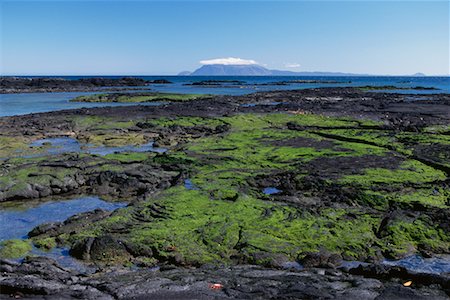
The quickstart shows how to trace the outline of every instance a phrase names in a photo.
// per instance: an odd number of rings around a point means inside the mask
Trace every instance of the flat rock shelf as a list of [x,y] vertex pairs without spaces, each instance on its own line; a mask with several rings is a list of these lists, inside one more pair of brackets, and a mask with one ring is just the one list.
[[408,92],[391,93],[365,88],[332,87],[288,91],[282,90],[235,96],[190,97],[156,106],[133,105],[116,107],[85,108],[0,118],[0,215],[3,228],[0,248],[1,264],[0,289],[2,297],[116,299],[448,299],[450,292],[450,94],[429,92],[423,100]]

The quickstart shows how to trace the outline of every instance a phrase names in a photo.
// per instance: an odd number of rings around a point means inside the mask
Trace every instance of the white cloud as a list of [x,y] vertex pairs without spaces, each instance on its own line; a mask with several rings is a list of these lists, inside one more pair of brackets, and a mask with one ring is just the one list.
[[297,63],[285,63],[285,67],[288,68],[299,68],[301,65]]
[[228,65],[248,65],[259,64],[254,60],[248,60],[239,58],[229,57],[227,58],[219,58],[207,60],[204,60],[200,61],[200,64],[205,65],[217,64]]

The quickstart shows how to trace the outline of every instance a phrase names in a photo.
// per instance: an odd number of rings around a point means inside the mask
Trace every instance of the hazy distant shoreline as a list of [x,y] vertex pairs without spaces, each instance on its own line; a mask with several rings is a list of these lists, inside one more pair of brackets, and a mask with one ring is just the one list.
[[[0,76],[0,94],[35,93],[78,92],[110,92],[144,90],[164,85],[171,86],[173,82],[175,87],[178,82],[188,86],[198,81],[218,81],[225,82],[229,80],[238,79],[242,84],[235,86],[238,88],[254,86],[274,86],[300,84],[318,84],[341,84],[341,86],[355,86],[353,83],[360,81],[362,85],[375,85],[379,86],[398,85],[403,88],[414,87],[407,85],[434,87],[439,89],[443,88],[435,85],[441,83],[438,81],[445,81],[450,77],[440,76],[433,77],[431,76],[422,77],[414,76],[380,76],[360,75],[362,76],[350,75],[346,76],[342,75],[333,76],[329,75],[316,76],[310,75],[305,76],[293,75],[282,76],[280,75],[244,75],[224,76],[220,75],[208,76],[177,76],[173,75],[167,76],[156,76],[158,75],[144,76],[137,75],[128,77],[122,76]],[[180,92],[178,91],[171,91],[169,88],[168,92]],[[314,86],[304,86],[309,88]]]
[[85,92],[108,91],[114,91],[135,90],[148,84],[148,82],[140,78],[132,77],[110,78],[102,77],[84,78],[72,79],[56,77],[58,78],[40,77],[9,77],[5,76],[0,78],[0,94],[23,93],[39,93],[62,92]]

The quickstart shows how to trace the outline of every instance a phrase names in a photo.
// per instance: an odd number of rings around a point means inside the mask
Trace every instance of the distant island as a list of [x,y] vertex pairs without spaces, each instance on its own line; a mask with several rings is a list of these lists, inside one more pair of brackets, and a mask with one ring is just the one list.
[[[242,65],[238,64],[234,65],[226,64],[206,64],[192,72],[186,71],[180,72],[178,76],[374,76],[369,74],[344,73],[342,72],[322,72],[318,71],[312,72],[298,72],[282,70],[272,70],[256,64],[248,65]],[[417,73],[409,76],[426,76],[424,73]]]

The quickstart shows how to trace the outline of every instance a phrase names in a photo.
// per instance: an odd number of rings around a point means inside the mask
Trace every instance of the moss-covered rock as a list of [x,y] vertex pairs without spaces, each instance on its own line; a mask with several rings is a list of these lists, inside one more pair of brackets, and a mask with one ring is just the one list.
[[[282,113],[238,114],[229,116],[209,118],[204,117],[154,118],[137,121],[115,136],[114,120],[77,120],[80,134],[104,144],[112,136],[113,140],[146,139],[149,133],[158,134],[161,141],[174,139],[173,147],[166,154],[131,153],[111,154],[104,157],[89,158],[85,163],[86,173],[92,174],[101,170],[100,175],[87,182],[99,185],[97,193],[110,188],[121,190],[133,186],[141,196],[140,201],[131,206],[121,209],[89,226],[80,226],[80,230],[61,231],[59,238],[70,246],[72,254],[81,258],[100,262],[151,265],[157,262],[165,262],[183,265],[222,264],[245,262],[274,266],[282,261],[293,260],[321,250],[346,259],[369,260],[380,259],[382,255],[389,257],[398,257],[427,250],[436,253],[449,253],[449,234],[446,230],[448,224],[438,220],[448,217],[447,173],[422,160],[415,159],[416,152],[411,145],[426,145],[432,137],[421,139],[407,138],[376,123],[308,114]],[[35,183],[32,174],[42,172],[44,166],[33,163],[24,170],[17,169],[10,173],[12,180],[21,184]],[[179,172],[166,181],[152,181],[152,170],[157,168],[159,172]],[[267,187],[279,187],[280,193],[266,196],[261,190]],[[182,186],[182,181],[188,176],[195,189]],[[149,190],[143,183],[157,185],[158,189]],[[402,204],[396,208],[392,203]]]
[[32,249],[32,246],[30,241],[28,240],[24,240],[14,239],[12,240],[7,240],[0,243],[1,248],[0,249],[0,257],[5,258],[18,258],[23,257],[29,253]]

